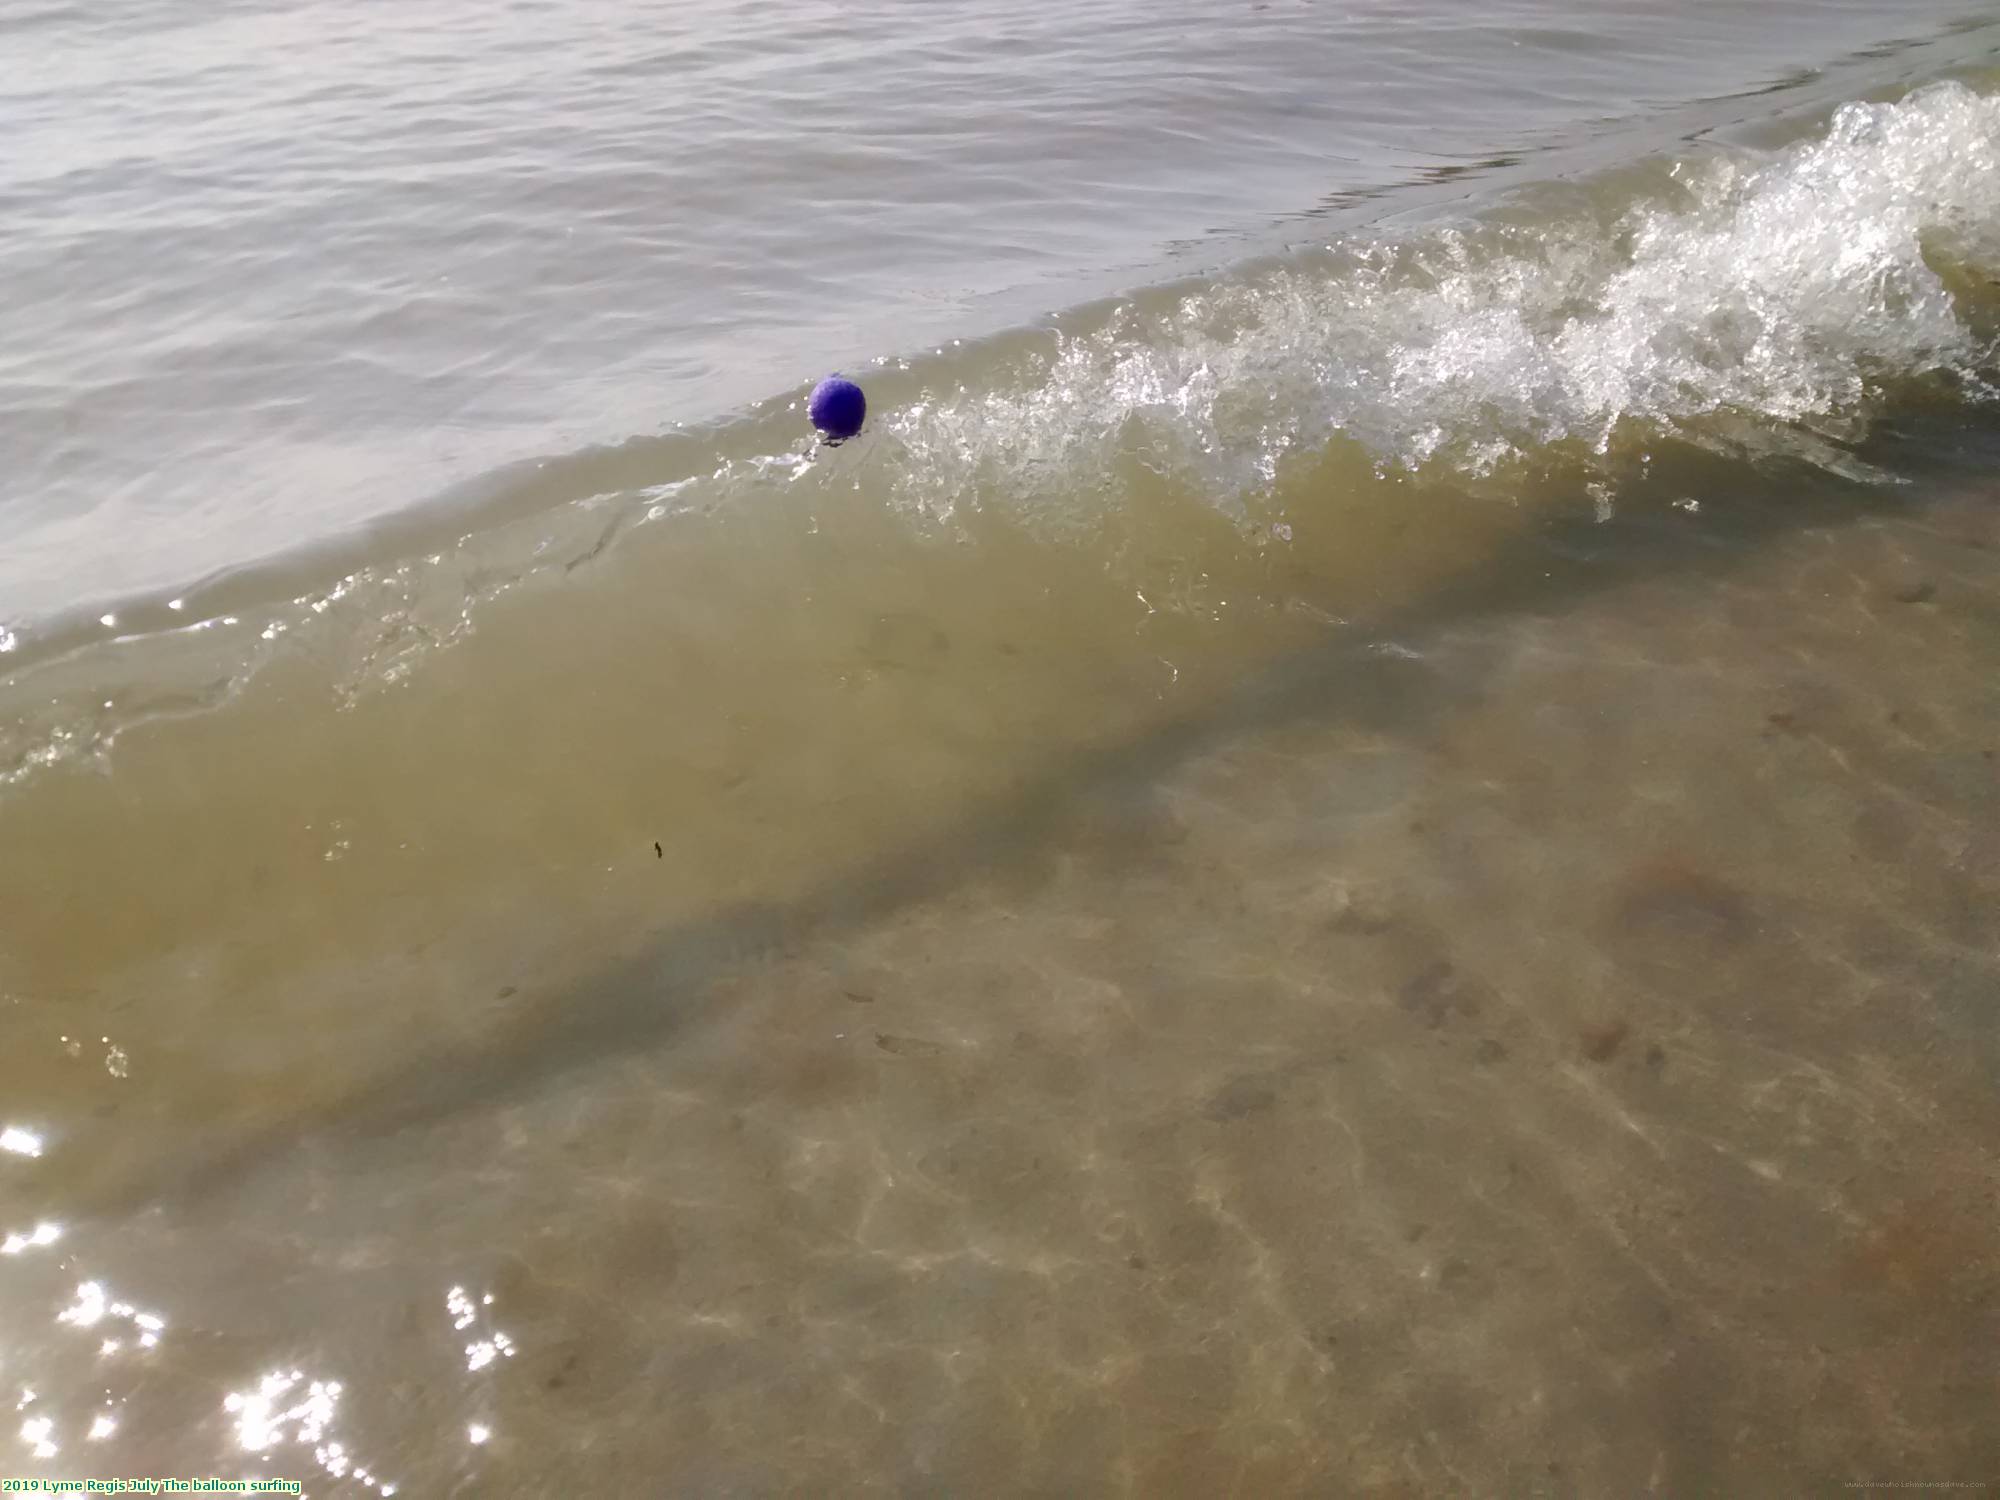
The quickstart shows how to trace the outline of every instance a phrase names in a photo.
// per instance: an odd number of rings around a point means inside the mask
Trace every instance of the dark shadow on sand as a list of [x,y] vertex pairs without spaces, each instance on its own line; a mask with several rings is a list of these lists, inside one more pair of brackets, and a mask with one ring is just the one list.
[[666,933],[644,958],[608,970],[562,996],[526,1010],[477,1053],[417,1054],[372,1086],[281,1131],[258,1134],[207,1155],[179,1174],[156,1175],[124,1202],[97,1205],[106,1212],[187,1204],[306,1146],[361,1145],[547,1086],[565,1074],[608,1057],[657,1047],[705,1015],[703,992],[741,963],[841,932],[945,891],[970,876],[1024,859],[1101,799],[1125,798],[1192,756],[1244,732],[1292,723],[1341,723],[1364,729],[1406,726],[1433,713],[1448,687],[1421,661],[1376,650],[1381,641],[1420,642],[1430,633],[1489,619],[1561,613],[1591,596],[1670,570],[1726,574],[1769,541],[1804,530],[1923,513],[1916,495],[1991,481],[2000,468],[2000,430],[1968,430],[1963,409],[1883,423],[1862,457],[1918,479],[1920,488],[1840,482],[1819,471],[1775,464],[1761,472],[1691,449],[1672,456],[1684,484],[1713,486],[1698,522],[1656,500],[1602,524],[1578,515],[1552,522],[1499,551],[1474,573],[1399,610],[1349,628],[1336,643],[1278,661],[1190,716],[1122,746],[1070,755],[1032,779],[1014,796],[827,879],[804,900],[736,906]]

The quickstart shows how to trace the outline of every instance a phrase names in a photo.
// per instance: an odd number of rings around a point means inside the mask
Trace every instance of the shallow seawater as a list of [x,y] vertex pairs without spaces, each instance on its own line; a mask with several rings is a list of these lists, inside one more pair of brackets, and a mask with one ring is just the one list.
[[[2000,85],[1992,26],[1865,6],[1710,6],[1572,16],[1521,5],[1443,42],[1428,96],[1387,7],[1277,16],[1301,76],[1325,47],[1403,100],[1310,113],[1218,19],[1143,21],[1085,6],[1069,38],[1117,34],[1002,151],[1050,157],[1049,221],[1075,219],[1103,161],[1130,166],[1089,247],[959,264],[1048,301],[922,317],[884,291],[866,339],[835,316],[785,354],[753,313],[772,277],[683,289],[716,326],[665,376],[660,331],[612,349],[619,279],[541,367],[448,307],[314,334],[394,365],[422,329],[513,370],[504,399],[534,413],[332,535],[344,459],[391,469],[443,419],[389,378],[337,379],[281,423],[284,398],[231,410],[212,451],[167,440],[158,497],[191,549],[17,471],[0,511],[42,539],[0,637],[0,1398],[15,1403],[0,1474],[296,1478],[310,1494],[1784,1494],[1989,1479],[1997,1464],[2000,995]],[[375,36],[352,15],[270,87],[365,126],[370,56],[401,49],[378,83],[418,101],[451,44],[481,53],[438,131],[478,134],[557,14],[520,5],[481,28],[420,6]],[[1244,163],[1138,215],[1159,143],[1054,149],[1088,76],[1116,79],[1161,111],[1175,38]],[[690,122],[840,83],[810,46],[765,59],[742,37],[691,63]],[[836,449],[801,435],[800,382],[846,340],[870,348],[871,429]],[[601,383],[670,394],[705,421],[559,433],[593,347]],[[91,37],[62,9],[24,26],[82,79],[134,77],[136,6]],[[1419,123],[1428,97],[1441,135],[1485,136],[1484,167],[1411,173],[1360,121]],[[109,359],[116,305],[77,298],[78,341],[57,340],[58,280],[21,360]],[[975,40],[913,35],[923,107],[970,109]],[[166,364],[115,388],[222,419],[225,390]],[[294,523],[308,547],[211,546],[201,516]],[[1212,261],[1159,249],[1206,193],[1231,229]],[[524,178],[589,185],[556,136],[519,138]],[[1632,77],[1698,51],[1723,73],[1655,95]],[[262,103],[180,124],[252,152]],[[432,220],[370,199],[347,251]],[[873,270],[922,300],[924,263],[891,234]],[[138,463],[130,446],[65,439],[73,474]],[[171,104],[205,53],[167,48],[146,75]],[[908,211],[861,153],[851,207]],[[688,256],[738,221],[693,198]],[[279,22],[248,5],[215,16],[261,48]],[[245,336],[281,345],[289,316],[249,299]],[[1296,128],[1249,130],[1254,79]],[[730,347],[763,373],[740,391],[715,376]],[[769,265],[798,248],[759,199]],[[652,138],[597,122],[613,159]],[[132,571],[92,571],[124,527]],[[161,345],[195,334],[147,298]],[[274,145],[267,210],[295,164]],[[1499,70],[1496,38],[1541,60]]]
[[[1989,439],[1940,464],[1930,431],[1912,440],[1922,486],[1870,492],[1790,474],[1748,494],[1693,466],[1604,524],[1583,511],[1506,544],[1431,601],[1279,656],[1193,713],[1066,756],[971,807],[935,812],[923,796],[762,904],[690,914],[626,953],[577,950],[583,917],[495,911],[490,926],[329,953],[256,1012],[185,1008],[186,1035],[159,1035],[145,1008],[191,990],[167,965],[125,994],[16,994],[16,1035],[63,1028],[82,1046],[14,1050],[8,1096],[56,1127],[9,1175],[62,1236],[7,1263],[8,1372],[96,1467],[269,1472],[359,1493],[350,1464],[402,1492],[548,1493],[573,1484],[702,1492],[1827,1493],[1858,1477],[1974,1478],[1992,1466],[1996,993],[2000,991],[2000,523]],[[632,857],[603,873],[604,904],[670,903],[669,823],[637,819]],[[883,679],[921,678],[967,644],[896,626]],[[257,963],[248,934],[180,959],[224,995]],[[329,903],[370,835],[357,818],[353,851],[331,863],[301,835],[266,885],[319,861]],[[82,1448],[100,1409],[118,1430]]]

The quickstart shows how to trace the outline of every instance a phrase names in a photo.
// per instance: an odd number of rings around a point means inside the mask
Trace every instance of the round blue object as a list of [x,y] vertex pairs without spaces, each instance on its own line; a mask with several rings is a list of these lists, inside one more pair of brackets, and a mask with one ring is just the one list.
[[813,426],[831,440],[838,441],[851,437],[861,430],[866,414],[866,399],[859,386],[841,376],[832,376],[822,381],[814,390],[809,401],[808,413]]

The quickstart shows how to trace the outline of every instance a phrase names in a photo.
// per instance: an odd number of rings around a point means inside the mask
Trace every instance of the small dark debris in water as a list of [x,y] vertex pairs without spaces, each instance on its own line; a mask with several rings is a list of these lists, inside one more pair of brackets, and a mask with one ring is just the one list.
[[663,858],[663,848],[659,841],[655,841],[653,845],[656,853],[656,858]]
[[1804,731],[1797,723],[1796,715],[1789,712],[1779,712],[1767,715],[1766,722],[1771,729],[1795,736],[1801,735]]
[[1403,985],[1400,992],[1400,1004],[1404,1009],[1420,1016],[1434,1029],[1442,1027],[1452,1014],[1475,1015],[1478,1010],[1477,1002],[1456,977],[1452,964],[1440,960]]
[[1645,1060],[1648,1067],[1656,1072],[1662,1069],[1666,1062],[1666,1054],[1663,1048],[1657,1044],[1652,1044],[1646,1049]]
[[1492,1064],[1505,1060],[1509,1054],[1507,1048],[1499,1040],[1488,1038],[1480,1041],[1475,1052],[1476,1060],[1483,1064]]
[[876,997],[871,994],[852,990],[842,990],[843,996],[851,1002],[865,1004],[873,1003]]
[[497,992],[497,998],[504,1000],[511,998],[518,993],[517,987],[512,985],[507,985],[500,988]]
[[950,649],[950,637],[928,616],[916,611],[886,612],[875,617],[862,644],[861,655],[878,669],[913,669],[927,667]]
[[1912,605],[1927,603],[1935,598],[1936,588],[1933,582],[1925,581],[1898,592],[1894,596],[1896,602]]
[[1746,938],[1754,928],[1753,912],[1747,897],[1727,883],[1671,858],[1639,867],[1628,880],[1617,914],[1629,926],[1653,928],[1680,936],[1705,937],[1729,942]]
[[1330,926],[1337,931],[1365,936],[1378,936],[1388,931],[1394,924],[1393,918],[1385,913],[1367,911],[1350,906],[1331,919]]
[[545,1388],[551,1390],[560,1389],[566,1384],[569,1376],[575,1369],[579,1361],[579,1355],[572,1351],[564,1360],[560,1367],[544,1381]]
[[1441,1289],[1450,1287],[1464,1280],[1470,1273],[1471,1267],[1463,1258],[1452,1257],[1439,1268],[1437,1283]]
[[1365,887],[1353,888],[1342,885],[1335,890],[1327,922],[1331,930],[1365,936],[1377,936],[1390,930],[1395,924],[1395,917],[1387,898],[1382,892]]
[[996,644],[996,648],[1000,653],[1011,656],[1019,654],[1020,648],[1011,642],[1002,641]]
[[1580,1033],[1581,1044],[1585,1056],[1591,1061],[1600,1063],[1608,1061],[1616,1055],[1629,1034],[1629,1025],[1623,1021],[1616,1021],[1603,1026],[1587,1028]]
[[1205,1117],[1218,1122],[1226,1122],[1269,1110],[1276,1102],[1275,1092],[1254,1078],[1239,1078],[1226,1085],[1212,1097],[1204,1111]]
[[1135,1271],[1145,1271],[1147,1263],[1144,1257],[1138,1254],[1128,1256],[1127,1263],[1128,1267]]
[[875,1041],[879,1049],[895,1055],[918,1056],[936,1056],[945,1050],[941,1044],[920,1039],[875,1033]]
[[1418,1223],[1406,1232],[1406,1242],[1412,1244],[1420,1242],[1428,1232],[1429,1227],[1427,1223]]

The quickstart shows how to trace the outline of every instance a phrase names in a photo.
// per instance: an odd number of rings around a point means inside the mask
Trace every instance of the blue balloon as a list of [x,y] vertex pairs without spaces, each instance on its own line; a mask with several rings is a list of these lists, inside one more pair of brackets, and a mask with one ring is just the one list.
[[866,399],[858,385],[840,376],[831,376],[820,383],[814,390],[809,400],[808,413],[813,426],[830,440],[837,442],[853,436],[860,431],[866,416]]

